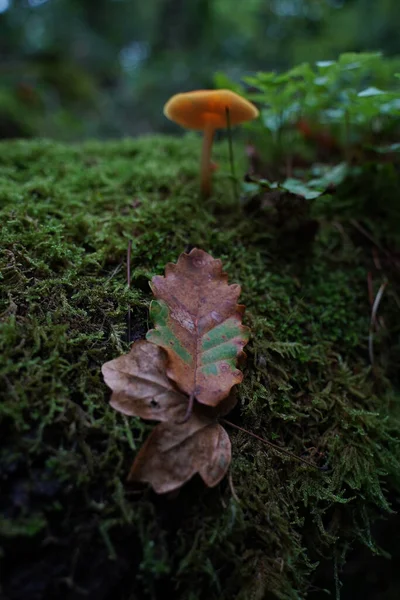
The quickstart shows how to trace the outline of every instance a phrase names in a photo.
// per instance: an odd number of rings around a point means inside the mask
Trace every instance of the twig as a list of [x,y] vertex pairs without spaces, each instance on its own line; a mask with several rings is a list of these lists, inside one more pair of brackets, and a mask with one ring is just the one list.
[[343,226],[340,222],[336,221],[334,223],[333,221],[333,226],[338,230],[342,237],[344,246],[346,245],[348,246],[350,242],[350,238],[348,234],[345,231]]
[[[131,283],[131,258],[132,242],[130,239],[128,243],[127,256],[127,285],[128,289],[130,289]],[[128,316],[127,321],[128,333],[127,337],[129,345],[131,341],[131,309],[129,304],[128,311]]]
[[232,137],[230,117],[229,107],[225,107],[228,133],[229,156],[231,172],[234,197],[237,201],[238,199],[235,170],[234,163]]
[[357,229],[367,238],[378,248],[382,251],[388,256],[389,256],[389,254],[374,238],[369,232],[354,219],[350,219],[350,223]]
[[[354,219],[350,219],[350,223],[359,231],[383,253],[389,260],[392,265],[398,270],[400,270],[400,266],[393,257],[388,250],[385,249],[369,232]],[[380,261],[376,262],[374,257],[375,266],[379,269],[382,269]]]
[[109,276],[107,280],[108,281],[110,281],[119,271],[123,265],[123,263],[121,263],[117,265],[117,266],[112,272]]
[[378,270],[382,270],[382,267],[379,258],[378,252],[376,247],[372,247],[372,250],[373,258],[375,266]]
[[253,437],[259,441],[292,458],[303,463],[312,468],[318,470],[324,470],[309,461],[292,453],[289,451],[245,429],[225,419],[219,419],[225,424],[241,431]]
[[350,163],[351,159],[350,138],[350,117],[349,112],[346,108],[345,111],[344,119],[345,133],[345,157],[347,162]]
[[370,324],[369,333],[368,345],[369,351],[369,356],[371,364],[374,368],[374,361],[373,340],[373,336],[374,328],[376,324],[376,317],[378,309],[386,287],[388,283],[386,280],[380,287],[376,296],[372,307]]

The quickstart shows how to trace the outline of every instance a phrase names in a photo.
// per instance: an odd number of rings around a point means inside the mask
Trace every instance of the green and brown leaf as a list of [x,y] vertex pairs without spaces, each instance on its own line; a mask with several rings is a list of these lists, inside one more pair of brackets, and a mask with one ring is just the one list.
[[241,324],[244,307],[237,304],[241,289],[237,284],[229,285],[220,260],[214,260],[208,253],[194,248],[189,254],[181,254],[176,265],[169,263],[166,267],[164,276],[153,277],[151,287],[156,300],[152,302],[150,312],[156,327],[147,333],[147,340],[165,349],[169,358],[167,374],[189,397],[205,405],[215,406],[228,395],[232,387],[242,381],[243,375],[237,368],[237,360],[243,354],[243,348],[249,339],[249,329]]

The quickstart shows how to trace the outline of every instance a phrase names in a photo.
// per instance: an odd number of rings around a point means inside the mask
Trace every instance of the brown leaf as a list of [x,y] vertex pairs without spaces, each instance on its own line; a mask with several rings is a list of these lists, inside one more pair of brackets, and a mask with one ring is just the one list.
[[116,410],[128,416],[136,416],[146,419],[162,421],[176,421],[184,416],[187,404],[187,398],[175,388],[173,384],[168,380],[166,373],[166,354],[161,348],[144,340],[134,343],[130,352],[106,363],[102,367],[102,372],[106,383],[113,391],[110,402],[111,406]]
[[231,461],[231,444],[227,432],[217,423],[208,418],[194,412],[188,421],[182,424],[172,422],[162,423],[155,428],[147,439],[137,455],[128,478],[131,481],[148,482],[158,494],[165,493],[179,488],[195,474],[199,473],[207,486],[212,487],[218,484],[227,472]]
[[157,276],[152,279],[152,290],[157,301],[152,302],[151,313],[156,328],[147,333],[148,340],[164,348],[168,354],[167,376],[176,382],[180,389],[203,404],[215,406],[228,395],[233,385],[242,381],[243,375],[236,367],[238,358],[244,356],[243,349],[249,338],[249,329],[241,324],[244,307],[236,303],[240,294],[240,286],[236,284],[229,285],[220,260],[214,260],[208,253],[195,248],[188,254],[181,254],[176,265],[169,262],[165,270],[165,277]]
[[200,474],[206,484],[211,487],[217,484],[224,476],[229,466],[231,458],[231,447],[228,434],[216,421],[217,417],[230,411],[237,401],[232,394],[224,399],[217,408],[197,406],[186,423],[180,422],[185,414],[188,400],[187,396],[178,391],[166,376],[166,354],[162,348],[143,340],[135,343],[129,353],[104,364],[102,370],[105,382],[113,391],[110,403],[114,409],[126,415],[162,421],[149,436],[136,457],[129,476],[130,480],[149,482],[157,493],[162,493],[179,488],[196,473]]

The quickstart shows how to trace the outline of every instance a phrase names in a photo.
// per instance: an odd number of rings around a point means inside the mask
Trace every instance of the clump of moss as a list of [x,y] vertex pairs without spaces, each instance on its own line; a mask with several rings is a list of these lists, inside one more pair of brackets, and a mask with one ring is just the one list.
[[[347,198],[318,199],[306,214],[317,223],[310,243],[296,227],[287,230],[260,210],[256,215],[239,206],[232,196],[229,178],[224,172],[224,151],[219,147],[222,164],[213,198],[203,203],[198,198],[198,146],[196,138],[149,137],[139,140],[69,146],[43,141],[3,143],[0,157],[1,275],[0,460],[3,593],[14,600],[32,598],[164,598],[170,593],[181,599],[226,598],[301,598],[317,584],[333,589],[350,548],[359,542],[376,554],[380,551],[370,531],[374,521],[389,513],[399,489],[398,406],[399,323],[397,319],[399,282],[392,264],[380,270],[371,250],[373,245],[354,225],[354,219],[363,219],[379,244],[392,240],[395,207],[376,218],[376,205],[362,200],[365,189],[349,189]],[[132,340],[144,337],[148,324],[149,279],[190,246],[198,246],[222,260],[232,282],[241,283],[247,323],[252,331],[244,382],[238,389],[239,406],[230,417],[238,424],[328,468],[320,473],[277,454],[243,433],[230,430],[234,455],[230,479],[210,491],[194,478],[176,498],[157,497],[149,491],[129,488],[124,481],[134,455],[150,428],[139,420],[128,420],[110,409],[100,365],[127,350],[126,315],[131,308]],[[371,367],[368,351],[371,309],[367,281],[373,280],[375,293],[385,276],[391,279],[379,310],[382,325],[374,337],[375,365]],[[132,243],[132,286],[126,289],[125,256],[129,239]]]

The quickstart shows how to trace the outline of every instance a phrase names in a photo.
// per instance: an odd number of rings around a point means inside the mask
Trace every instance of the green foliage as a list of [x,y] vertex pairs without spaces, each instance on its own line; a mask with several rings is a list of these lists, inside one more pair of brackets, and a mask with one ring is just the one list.
[[[252,129],[263,129],[269,133],[278,150],[287,152],[290,145],[299,143],[293,131],[304,118],[311,128],[319,125],[328,128],[331,136],[339,141],[342,131],[345,135],[344,144],[358,143],[373,135],[389,134],[398,130],[398,119],[400,112],[400,99],[394,77],[395,64],[378,53],[350,53],[341,55],[337,61],[321,61],[312,66],[307,63],[297,66],[282,74],[260,72],[253,76],[244,77],[245,83],[260,91],[248,93],[249,99],[260,103],[262,108],[260,121]],[[387,89],[375,87],[376,82]],[[216,84],[220,83],[217,77]]]
[[[400,20],[399,0],[362,0],[342,2],[330,0],[247,0],[236,4],[232,11],[232,0],[162,0],[144,1],[80,0],[3,0],[0,7],[1,51],[3,59],[0,65],[0,137],[45,136],[63,140],[98,137],[108,138],[136,134],[146,131],[178,131],[163,115],[160,108],[173,93],[211,87],[213,71],[223,71],[236,83],[243,73],[274,69],[281,71],[299,62],[330,61],[340,53],[364,49],[384,51],[389,57],[400,54],[400,45],[397,25]],[[376,88],[386,89],[379,79]]]
[[[382,213],[391,214],[392,226],[387,238],[398,240],[397,232],[400,226],[397,193],[396,171],[399,167],[400,99],[396,77],[397,61],[383,57],[380,53],[347,53],[340,56],[337,61],[320,61],[312,65],[304,63],[280,74],[260,72],[243,80],[250,86],[250,91],[240,90],[243,94],[260,105],[260,118],[247,126],[254,139],[253,158],[249,176],[242,186],[244,204],[251,204],[253,197],[272,199],[263,203],[269,210],[278,208],[273,198],[293,195],[304,198],[314,205],[313,210],[341,211],[342,216],[354,212],[356,195],[360,213],[379,218]],[[216,74],[216,83],[226,86],[230,83]],[[335,194],[336,200],[332,205],[331,194]]]
[[[391,512],[391,500],[399,491],[399,364],[398,275],[384,252],[388,235],[397,227],[398,207],[389,200],[399,180],[390,181],[391,164],[372,169],[364,189],[358,182],[336,197],[320,196],[304,218],[301,198],[290,193],[284,205],[262,209],[240,207],[231,195],[226,149],[217,144],[216,158],[222,167],[216,174],[215,194],[206,202],[198,200],[198,138],[190,136],[182,140],[163,137],[69,146],[42,141],[3,143],[0,155],[1,283],[0,438],[2,572],[4,593],[26,599],[26,583],[39,586],[43,599],[83,594],[96,598],[100,585],[104,599],[121,597],[199,599],[304,598],[313,582],[334,590],[334,572],[353,545],[362,544],[374,553],[380,552],[371,532],[372,523]],[[238,388],[239,406],[229,418],[249,430],[329,468],[327,472],[315,472],[262,445],[242,432],[230,431],[233,449],[232,478],[215,489],[206,489],[195,479],[175,498],[161,498],[126,486],[125,480],[134,454],[150,429],[142,422],[123,418],[108,407],[109,393],[100,375],[101,364],[127,351],[126,314],[131,309],[132,339],[143,338],[149,328],[148,309],[151,296],[148,281],[189,245],[200,247],[222,260],[230,280],[242,284],[241,300],[247,306],[245,322],[252,330],[243,384]],[[367,353],[371,310],[367,288],[369,272],[376,292],[384,276],[391,280],[379,309],[382,324],[374,337],[375,366],[373,370]],[[371,241],[355,226],[361,216],[366,233],[375,237],[384,271],[374,264]],[[132,240],[132,286],[126,287],[125,260],[128,240]],[[379,220],[370,197],[378,183],[384,203]],[[311,244],[300,228],[311,218],[319,224]],[[297,226],[282,217],[298,210],[302,216]],[[324,558],[330,566],[324,579],[319,565]]]

